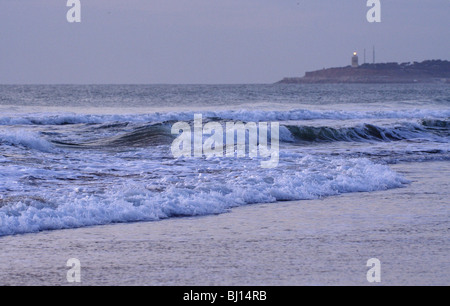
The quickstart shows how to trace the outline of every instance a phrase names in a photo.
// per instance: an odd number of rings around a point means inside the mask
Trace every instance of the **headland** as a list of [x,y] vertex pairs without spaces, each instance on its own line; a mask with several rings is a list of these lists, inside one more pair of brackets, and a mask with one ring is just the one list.
[[450,84],[450,61],[442,60],[427,60],[422,62],[404,63],[383,63],[356,65],[350,65],[345,67],[329,68],[310,72],[306,72],[305,76],[301,77],[291,77],[285,78],[277,83],[285,84],[326,83],[446,83]]

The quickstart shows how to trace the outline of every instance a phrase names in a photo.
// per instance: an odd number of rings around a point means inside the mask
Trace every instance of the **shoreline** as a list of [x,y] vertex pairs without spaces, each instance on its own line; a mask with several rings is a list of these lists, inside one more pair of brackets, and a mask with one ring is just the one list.
[[450,163],[446,161],[397,164],[389,166],[413,182],[404,188],[366,193],[351,193],[322,199],[252,205],[234,208],[227,214],[169,219],[160,221],[119,224],[0,237],[2,248],[0,256],[0,285],[73,285],[66,282],[67,259],[76,258],[81,261],[82,285],[258,285],[370,285],[366,279],[368,258],[379,258],[382,264],[382,285],[448,285],[450,281],[448,272],[450,244],[448,238],[449,210],[446,206],[450,194],[449,185]]

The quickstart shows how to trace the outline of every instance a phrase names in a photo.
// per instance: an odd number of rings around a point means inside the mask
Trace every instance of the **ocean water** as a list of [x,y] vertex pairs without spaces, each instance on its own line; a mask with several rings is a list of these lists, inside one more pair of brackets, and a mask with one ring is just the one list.
[[[410,182],[401,174],[392,169],[391,164],[450,160],[450,85],[428,84],[396,85],[111,85],[0,86],[0,236],[110,224],[160,220],[169,218],[227,213],[232,208],[252,204],[324,198],[347,193],[380,191],[408,186]],[[195,114],[202,114],[204,121],[232,122],[280,122],[280,148],[279,165],[272,169],[261,168],[261,158],[200,157],[174,159],[170,147],[176,136],[171,134],[171,126],[178,121],[193,123]]]

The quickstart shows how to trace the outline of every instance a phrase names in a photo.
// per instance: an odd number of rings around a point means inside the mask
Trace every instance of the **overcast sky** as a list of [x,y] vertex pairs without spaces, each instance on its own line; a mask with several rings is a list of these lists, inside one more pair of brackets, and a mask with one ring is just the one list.
[[141,84],[156,83],[185,84],[204,83],[273,83],[286,76],[303,76],[306,71],[348,65],[353,51],[358,51],[362,55],[366,47],[368,62],[372,57],[372,45],[376,45],[377,62],[392,62],[421,61],[427,59],[450,59],[450,0],[382,0],[382,23],[368,23],[366,19],[366,0],[81,0],[82,23],[68,23],[66,19],[66,0],[0,0],[0,84],[95,83],[136,83]]

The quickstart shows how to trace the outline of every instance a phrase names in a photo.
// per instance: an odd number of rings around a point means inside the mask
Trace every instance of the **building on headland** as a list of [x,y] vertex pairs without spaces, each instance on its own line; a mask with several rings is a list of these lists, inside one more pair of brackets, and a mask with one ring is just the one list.
[[354,51],[351,62],[351,66],[354,68],[357,68],[359,65],[359,59],[356,51],[355,53]]
[[394,62],[388,63],[365,64],[359,65],[357,52],[354,52],[350,66],[323,69],[315,71],[306,72],[304,77],[297,77],[285,78],[277,83],[292,83],[296,84],[313,83],[448,83],[450,82],[450,61],[442,60],[428,60],[421,62],[414,62],[398,63]]

